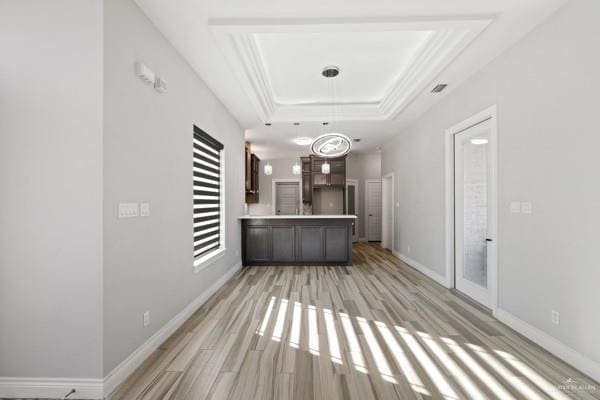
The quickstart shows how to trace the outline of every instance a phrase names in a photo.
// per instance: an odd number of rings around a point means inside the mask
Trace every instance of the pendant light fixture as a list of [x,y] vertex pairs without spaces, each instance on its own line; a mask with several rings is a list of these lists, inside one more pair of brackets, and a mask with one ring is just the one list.
[[273,169],[271,164],[267,160],[267,162],[264,166],[264,174],[268,176],[272,175]]
[[330,165],[328,161],[325,161],[321,166],[321,170],[322,174],[330,174]]
[[301,174],[301,167],[297,161],[293,166],[292,169],[293,175],[297,176]]
[[[335,89],[334,82],[332,79],[339,75],[340,71],[339,67],[335,66],[327,66],[322,71],[322,75],[326,78],[330,79],[331,105],[331,131],[315,138],[311,144],[311,149],[312,153],[318,156],[328,158],[334,158],[343,156],[349,153],[352,146],[352,142],[347,136],[337,132],[335,132]],[[325,162],[322,166],[322,173],[328,173],[323,170],[329,170],[329,164]]]

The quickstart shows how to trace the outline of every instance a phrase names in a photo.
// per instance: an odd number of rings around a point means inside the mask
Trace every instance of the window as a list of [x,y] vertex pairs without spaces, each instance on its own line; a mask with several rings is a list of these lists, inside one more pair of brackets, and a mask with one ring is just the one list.
[[224,146],[205,132],[194,126],[193,143],[193,242],[194,266],[198,270],[202,264],[224,251],[224,203],[223,172],[222,159]]

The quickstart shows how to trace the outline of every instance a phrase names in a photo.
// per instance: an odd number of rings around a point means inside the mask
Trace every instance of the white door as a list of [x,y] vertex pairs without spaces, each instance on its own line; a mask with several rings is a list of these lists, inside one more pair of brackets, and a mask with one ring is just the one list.
[[455,286],[460,291],[484,305],[490,306],[490,286],[488,270],[488,252],[495,244],[490,234],[492,217],[491,194],[495,193],[494,180],[490,178],[491,164],[490,121],[487,120],[454,135],[455,207]]
[[[358,180],[352,179],[348,179],[346,182],[346,209],[348,215],[354,215],[358,217]],[[359,230],[358,225],[359,221],[357,217],[353,222],[352,229],[352,238],[353,242],[357,242],[359,235]]]
[[381,241],[382,225],[382,199],[381,180],[367,180],[366,185],[367,220],[367,241]]
[[299,182],[276,182],[276,215],[295,215],[300,213]]

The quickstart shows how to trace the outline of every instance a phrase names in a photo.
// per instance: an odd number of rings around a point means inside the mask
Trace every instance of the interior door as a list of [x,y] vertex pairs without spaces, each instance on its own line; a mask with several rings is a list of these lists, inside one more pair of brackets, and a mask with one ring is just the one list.
[[491,209],[489,200],[492,189],[490,175],[490,124],[489,119],[455,135],[454,140],[455,163],[454,167],[455,177],[455,286],[460,291],[484,305],[489,306],[490,302],[488,266],[488,251],[493,244],[490,234]]
[[382,227],[382,190],[381,181],[366,181],[367,211],[367,241],[381,241]]
[[275,210],[277,215],[297,215],[300,211],[299,190],[300,190],[298,182],[276,182],[276,204]]
[[[346,185],[346,209],[348,215],[354,215],[358,217],[358,180],[347,180]],[[359,222],[357,217],[352,224],[352,241],[357,243],[359,235],[358,224]]]

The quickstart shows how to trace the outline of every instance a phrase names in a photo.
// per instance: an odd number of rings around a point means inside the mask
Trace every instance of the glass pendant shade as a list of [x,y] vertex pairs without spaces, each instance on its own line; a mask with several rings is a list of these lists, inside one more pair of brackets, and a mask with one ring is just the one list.
[[272,175],[273,170],[272,165],[269,164],[271,163],[267,163],[264,167],[264,174],[268,176]]
[[295,163],[292,169],[293,175],[297,175],[296,176],[301,174],[301,168],[299,164],[300,163]]
[[330,164],[328,162],[324,162],[321,166],[321,172],[324,174],[329,174],[330,172]]

